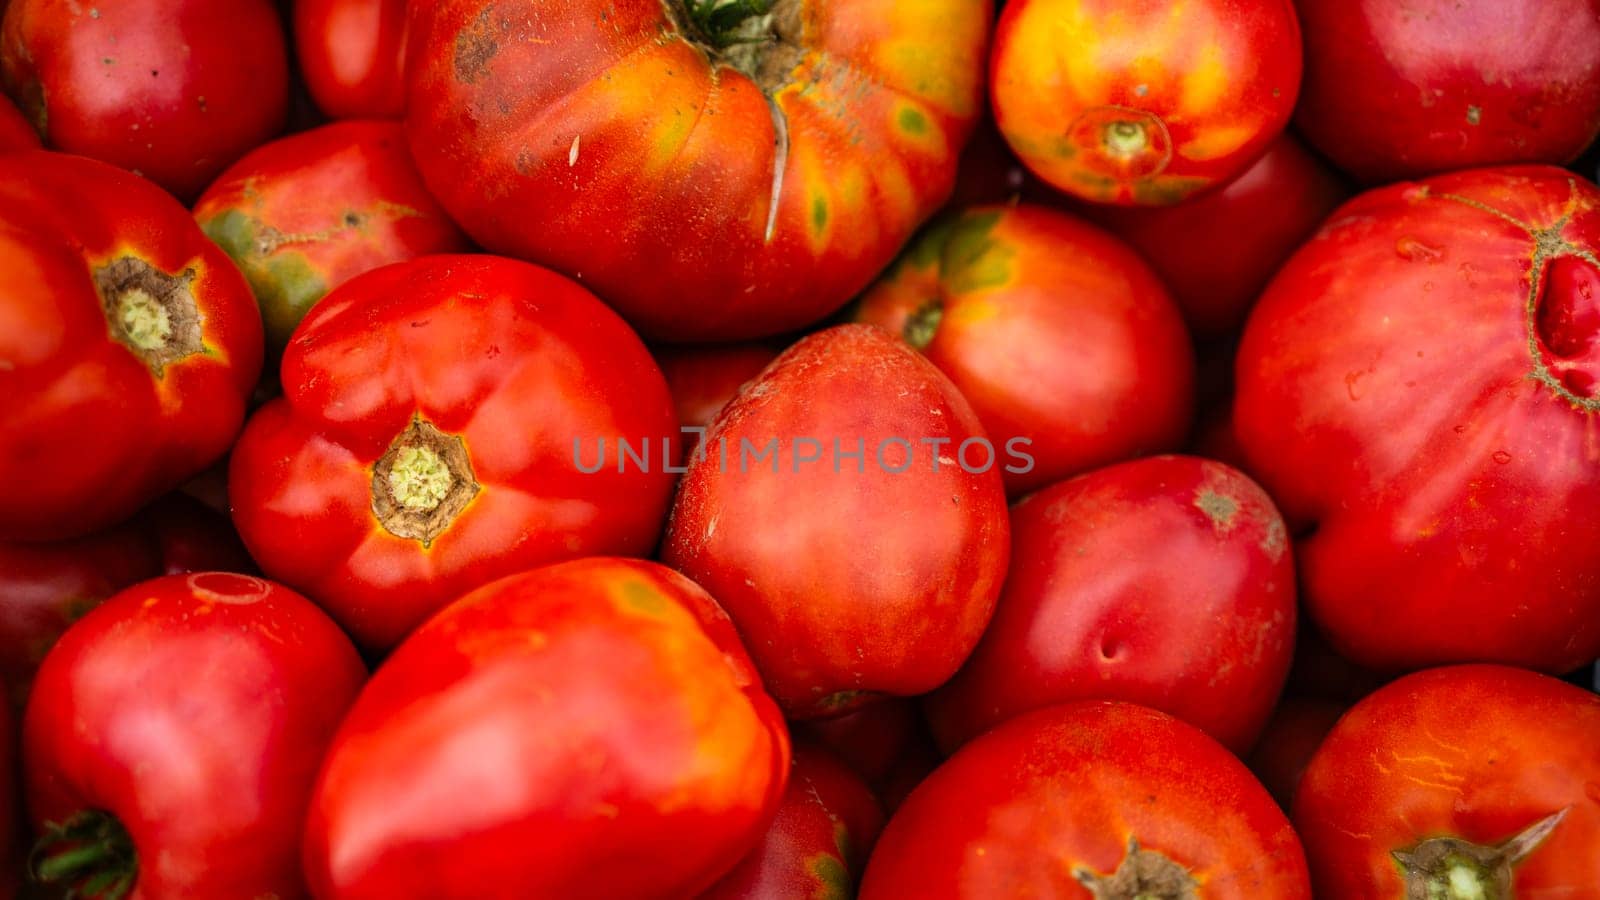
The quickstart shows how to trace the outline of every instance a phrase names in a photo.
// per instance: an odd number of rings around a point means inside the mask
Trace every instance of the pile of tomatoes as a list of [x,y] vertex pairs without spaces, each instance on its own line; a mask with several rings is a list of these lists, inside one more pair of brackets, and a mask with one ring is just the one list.
[[1600,0],[0,0],[0,897],[232,898],[1076,898],[1101,900],[1600,900],[1600,186]]

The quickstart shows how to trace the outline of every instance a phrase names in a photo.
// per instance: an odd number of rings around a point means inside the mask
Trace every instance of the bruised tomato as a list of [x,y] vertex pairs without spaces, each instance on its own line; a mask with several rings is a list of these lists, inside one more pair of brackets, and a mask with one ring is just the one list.
[[38,148],[40,143],[38,134],[8,100],[0,95],[0,153],[4,153]]
[[385,267],[351,280],[312,309],[288,346],[281,371],[285,395],[256,412],[231,456],[230,489],[238,531],[265,572],[307,592],[370,649],[386,649],[451,599],[481,584],[535,565],[592,554],[647,554],[656,543],[674,482],[659,458],[586,468],[591,450],[625,440],[646,450],[674,430],[671,402],[659,370],[636,335],[587,291],[553,272],[529,264],[486,256],[433,256]]
[[275,359],[308,309],[334,288],[363,272],[426,254],[465,251],[466,240],[425,189],[406,148],[400,125],[390,122],[345,122],[325,126],[259,147],[229,169],[203,193],[193,212],[202,229],[240,265],[261,307],[268,344]]
[[1007,488],[1014,496],[1083,471],[1148,452],[1175,449],[1187,434],[1194,403],[1195,358],[1182,319],[1159,279],[1129,247],[1095,227],[1044,207],[1025,205],[971,209],[928,231],[856,308],[854,318],[895,331],[941,368],[971,403],[992,440],[1005,449]]
[[1371,191],[1345,205],[1282,269],[1256,308],[1239,351],[1235,431],[1253,472],[1292,521],[1312,527],[1298,545],[1302,587],[1310,612],[1338,652],[1371,669],[1400,670],[1450,662],[1497,661],[1553,672],[1568,672],[1600,655],[1600,519],[1572,513],[1600,503],[1600,444],[1595,441],[1600,399],[1600,189],[1570,173],[1543,166],[1465,172]]
[[224,454],[237,433],[262,362],[261,322],[247,285],[227,257],[201,233],[185,209],[149,182],[101,163],[41,150],[0,156],[0,309],[0,472],[0,541],[40,541],[82,536],[128,518],[136,509],[200,471]]
[[1392,898],[1566,898],[1594,900],[1600,891],[1600,697],[1547,676],[1506,667],[1474,665],[1432,670],[1402,678],[1361,702],[1341,719],[1311,760],[1294,801],[1294,820],[1305,842],[1318,895],[1349,900],[1388,900]]
[[308,89],[318,108],[332,119],[370,118],[399,119],[404,111],[404,59],[406,51],[406,0],[295,0],[293,7],[293,29],[297,58]]
[[366,686],[328,752],[307,825],[305,860],[314,895],[329,900],[406,897],[453,898],[588,897],[683,898],[707,887],[755,846],[779,807],[790,763],[786,728],[726,616],[701,588],[654,563],[601,558],[555,565],[497,581],[454,602],[401,645]]
[[1311,900],[1305,856],[1285,816],[1237,759],[1197,730],[1159,712],[1124,703],[1092,702],[1053,707],[1012,720],[967,745],[916,789],[890,821],[870,861],[860,895],[862,900],[1027,897],[1052,897],[1097,900]]
[[1287,125],[1297,97],[1302,68],[1301,37],[1291,0],[1010,0],[997,26],[991,69],[991,92],[996,121],[1007,142],[1030,169],[1056,188],[1095,202],[1166,206],[1236,176],[1252,164]]
[[663,547],[663,559],[706,587],[731,614],[774,695],[794,718],[838,714],[860,705],[875,694],[915,696],[946,681],[969,654],[989,620],[1006,569],[1008,529],[999,454],[950,380],[897,338],[873,326],[843,325],[812,335],[787,351],[719,413],[682,482]]
[[866,286],[951,191],[959,152],[982,108],[982,66],[990,18],[989,0],[900,0],[729,2],[718,0],[445,0],[412,6],[407,128],[422,174],[448,210],[483,247],[555,267],[591,286],[647,336],[668,340],[732,340],[786,332],[827,316]]
[[86,0],[11,0],[0,33],[0,69],[6,89],[40,129],[52,148],[105,161],[148,177],[184,200],[191,199],[228,164],[282,130],[288,114],[288,58],[278,13],[268,0],[123,0],[96,3]]
[[1251,747],[1275,706],[1290,666],[1296,618],[1293,564],[1284,524],[1268,496],[1244,475],[1218,462],[1168,455],[1106,468],[1042,490],[1018,503],[1012,514],[1012,566],[993,621],[971,659],[952,681],[929,699],[929,717],[942,746],[949,750],[1019,713],[1073,700],[1118,699],[1157,708],[1194,725],[1239,754]]

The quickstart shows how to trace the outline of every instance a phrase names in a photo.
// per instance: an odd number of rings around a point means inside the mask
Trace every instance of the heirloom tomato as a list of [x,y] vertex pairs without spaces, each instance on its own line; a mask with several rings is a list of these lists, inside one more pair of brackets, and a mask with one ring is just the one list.
[[279,16],[269,0],[122,0],[96,3],[84,0],[13,0],[6,9],[0,36],[0,71],[6,88],[54,149],[99,159],[146,176],[186,201],[193,198],[222,168],[283,129],[287,117],[289,88],[287,55]]
[[1305,857],[1288,820],[1240,762],[1203,733],[1164,714],[1128,703],[1087,702],[1049,708],[1009,721],[968,744],[916,789],[890,820],[867,867],[861,900],[1030,897],[1053,897],[1089,900],[1311,900]]
[[[387,649],[447,601],[481,584],[535,565],[599,553],[647,554],[658,539],[674,481],[662,458],[665,437],[675,432],[671,401],[659,370],[635,334],[591,294],[554,272],[526,263],[485,256],[432,256],[375,270],[348,282],[311,310],[286,349],[281,371],[285,394],[254,414],[230,459],[230,494],[240,535],[265,572],[309,593],[369,649]],[[619,445],[624,440],[645,458],[629,462]]]
[[1302,66],[1300,35],[1292,0],[1010,0],[997,26],[991,69],[991,91],[996,123],[1010,146],[1033,172],[1056,188],[1095,202],[1167,206],[1238,175],[1255,161],[1289,121],[1298,92]]
[[0,153],[31,149],[37,149],[40,145],[39,135],[15,107],[4,96],[0,96]]
[[495,581],[454,602],[405,641],[371,679],[333,741],[317,787],[306,835],[305,861],[315,896],[329,900],[407,896],[433,900],[547,897],[682,899],[708,887],[757,844],[779,807],[791,759],[786,729],[727,617],[700,587],[654,563],[596,557],[552,566]]
[[1346,704],[1317,699],[1291,698],[1282,703],[1267,724],[1256,747],[1247,760],[1250,767],[1283,809],[1289,810],[1306,767],[1322,742],[1348,708]]
[[40,668],[23,725],[24,768],[31,821],[39,837],[31,862],[34,878],[75,891],[71,896],[155,898],[302,897],[307,893],[299,855],[300,836],[319,763],[335,730],[366,674],[353,645],[329,618],[304,598],[258,578],[222,573],[198,573],[162,577],[130,587],[78,621],[60,640]]
[[261,317],[238,270],[171,197],[142,179],[102,163],[42,150],[0,156],[0,349],[0,484],[0,540],[45,541],[84,535],[128,518],[136,509],[208,466],[225,453],[237,433],[262,364]]
[[1600,188],[1569,173],[1546,166],[1469,171],[1371,191],[1344,205],[1280,271],[1253,314],[1238,355],[1235,430],[1250,467],[1293,522],[1307,526],[1297,555],[1307,607],[1337,651],[1363,666],[1393,671],[1451,662],[1492,661],[1563,673],[1600,657],[1600,519],[1573,513],[1600,503]]
[[663,547],[663,559],[706,587],[732,616],[775,698],[796,718],[827,716],[860,706],[876,694],[915,696],[948,680],[975,646],[992,613],[1008,558],[1006,506],[999,470],[1007,462],[954,385],[897,337],[868,325],[843,325],[807,337],[787,351],[719,413],[681,483]]
[[1549,677],[1509,667],[1478,665],[1436,669],[1405,677],[1359,703],[1339,721],[1311,759],[1294,800],[1294,820],[1304,840],[1318,896],[1351,900],[1388,900],[1401,897],[1452,900],[1552,899],[1595,900],[1600,894],[1600,697]]
[[364,118],[399,119],[404,111],[404,59],[406,51],[406,0],[295,0],[293,7],[293,30],[297,56],[307,89],[322,112],[333,119]]
[[990,18],[990,0],[762,0],[444,0],[412,6],[407,128],[422,174],[448,211],[486,248],[555,267],[585,282],[649,337],[668,340],[734,340],[791,331],[830,314],[866,286],[951,191],[960,150],[982,108],[982,69]]

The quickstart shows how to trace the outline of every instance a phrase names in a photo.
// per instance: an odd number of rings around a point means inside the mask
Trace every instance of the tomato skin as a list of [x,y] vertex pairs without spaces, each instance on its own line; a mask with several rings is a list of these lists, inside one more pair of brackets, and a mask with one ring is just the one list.
[[[0,156],[0,270],[12,274],[0,287],[0,395],[9,398],[0,408],[0,480],[8,486],[0,500],[0,540],[46,541],[82,536],[128,518],[136,509],[205,468],[225,453],[243,421],[244,406],[261,368],[261,320],[244,281],[228,258],[198,230],[186,210],[152,184],[102,163],[41,150]],[[140,351],[122,327],[108,327],[107,305],[117,314],[160,306],[145,289],[170,291],[169,338],[152,351]],[[186,328],[180,310],[194,317],[199,323]],[[157,351],[162,374],[155,374],[151,353]]]
[[[701,453],[681,480],[661,558],[710,590],[738,624],[769,688],[793,719],[840,714],[878,694],[906,696],[927,692],[950,677],[971,651],[988,621],[1008,562],[1008,526],[998,466],[971,473],[954,459],[958,444],[984,436],[976,416],[949,380],[892,334],[866,325],[842,325],[811,335],[788,350],[717,415]],[[949,440],[939,452],[951,461],[937,464],[928,439]],[[980,469],[982,449],[969,451],[972,469]],[[769,448],[768,463],[754,457]],[[862,448],[860,460],[843,455]]]
[[293,7],[293,31],[299,64],[308,88],[318,108],[331,119],[400,119],[404,112],[404,62],[407,43],[406,0],[295,0]]
[[1284,900],[1311,897],[1304,855],[1288,820],[1238,760],[1197,730],[1159,712],[1124,703],[1086,702],[1048,708],[1014,719],[968,744],[919,786],[889,822],[870,861],[860,895],[863,900],[904,897],[928,898],[1055,897],[1089,900],[1091,894],[1075,877],[1078,869],[1105,876],[1117,871],[1132,841],[1181,865],[1201,884],[1205,900]]
[[1298,0],[1305,29],[1306,78],[1296,123],[1309,141],[1343,169],[1367,182],[1385,182],[1471,167],[1516,163],[1566,163],[1575,160],[1600,132],[1600,6],[1600,0],[1425,0],[1401,5],[1379,0]]
[[1291,0],[1132,0],[1012,0],[1003,10],[996,32],[989,80],[996,124],[1021,161],[1048,184],[1087,200],[1124,205],[1170,205],[1238,175],[1257,160],[1288,123],[1297,98],[1302,67],[1300,32]]
[[896,698],[877,701],[841,716],[797,722],[792,725],[793,732],[825,747],[871,783],[875,785],[887,777],[900,759],[921,736],[920,714],[915,700]]
[[764,344],[745,343],[696,347],[667,347],[656,350],[655,355],[671,392],[680,425],[687,427],[707,427],[744,384],[755,378],[779,355],[778,351]]
[[1348,708],[1346,704],[1323,700],[1291,697],[1283,702],[1268,723],[1256,747],[1247,760],[1249,766],[1283,809],[1292,810],[1293,798],[1307,766],[1322,742]]
[[1268,496],[1244,475],[1222,464],[1192,457],[1164,456],[1113,466],[1046,488],[1012,508],[1012,567],[994,617],[978,648],[955,679],[930,697],[927,707],[934,734],[947,752],[1003,721],[1028,711],[1075,700],[1112,699],[1142,704],[1178,717],[1240,754],[1250,749],[1273,711],[1291,665],[1296,616],[1293,565],[1286,528]]
[[419,167],[436,196],[477,242],[495,252],[543,263],[582,280],[649,338],[672,341],[732,341],[792,331],[827,316],[864,288],[951,191],[959,152],[982,108],[982,67],[989,27],[990,0],[930,0],[910,7],[896,0],[784,0],[773,8],[782,38],[774,50],[742,45],[767,56],[766,91],[720,57],[716,63],[670,19],[684,4],[657,0],[445,0],[412,6],[406,126]]
[[962,390],[997,447],[1019,437],[1033,442],[1024,449],[1035,461],[1030,471],[1003,473],[1012,497],[1091,469],[1153,451],[1176,449],[1186,436],[1194,409],[1195,356],[1177,307],[1154,272],[1127,245],[1090,224],[1041,206],[976,207],[928,231],[854,310],[853,318],[897,332],[918,348]]
[[1600,896],[1600,800],[1595,787],[1600,781],[1600,697],[1552,678],[1508,667],[1473,665],[1431,670],[1402,678],[1357,704],[1330,733],[1308,766],[1295,800],[1294,820],[1304,840],[1319,895],[1361,900],[1404,896],[1403,878],[1392,855],[1430,838],[1450,836],[1491,846],[1566,808],[1566,816],[1540,847],[1514,868],[1515,897],[1592,899]]
[[39,830],[90,809],[112,813],[128,831],[138,855],[138,879],[133,898],[306,896],[298,855],[300,831],[323,750],[367,674],[350,640],[310,602],[283,587],[255,578],[217,572],[161,577],[129,588],[79,620],[55,646],[40,669],[23,725],[24,768],[31,822]]
[[39,148],[40,142],[38,134],[11,102],[0,95],[0,153],[4,153]]
[[328,753],[307,826],[304,860],[316,896],[330,900],[403,896],[439,898],[604,897],[683,897],[707,887],[754,846],[779,807],[790,763],[788,734],[726,615],[699,586],[652,562],[599,558],[554,565],[493,582],[453,603],[400,646],[364,689]]
[[288,61],[279,17],[268,0],[177,0],[132,0],[98,5],[66,0],[15,0],[8,6],[0,36],[0,69],[7,91],[40,128],[51,148],[95,158],[144,175],[184,200],[192,199],[223,167],[283,129],[288,110]]
[[[658,369],[637,337],[592,295],[564,277],[529,264],[488,256],[432,256],[375,270],[346,283],[312,309],[285,351],[281,372],[286,395],[257,411],[234,450],[230,465],[230,494],[240,535],[265,572],[309,593],[368,649],[390,648],[427,616],[467,590],[531,566],[598,553],[646,555],[657,541],[674,481],[659,457],[659,440],[674,431],[672,404]],[[448,474],[449,495],[427,508],[431,513],[465,500],[437,533],[413,532],[373,511],[386,489],[374,468],[384,461],[402,464],[421,425],[464,449],[469,470]],[[619,473],[615,441],[624,437],[637,449],[648,436],[649,461]],[[593,464],[601,438],[610,448],[605,467],[584,475],[573,456],[579,440],[584,464]]]
[[[1546,166],[1471,171],[1371,191],[1346,204],[1280,271],[1251,318],[1238,355],[1235,430],[1252,472],[1277,500],[1290,522],[1317,528],[1300,542],[1298,557],[1307,607],[1337,651],[1363,666],[1391,672],[1460,661],[1496,661],[1552,672],[1567,672],[1600,656],[1600,562],[1590,550],[1600,539],[1600,522],[1567,513],[1600,501],[1600,447],[1595,441],[1600,350],[1595,335],[1600,269],[1582,256],[1600,250],[1600,189],[1566,172]],[[1514,218],[1544,234],[1538,295],[1528,307],[1536,238]],[[1470,628],[1439,628],[1444,620],[1472,623]]]

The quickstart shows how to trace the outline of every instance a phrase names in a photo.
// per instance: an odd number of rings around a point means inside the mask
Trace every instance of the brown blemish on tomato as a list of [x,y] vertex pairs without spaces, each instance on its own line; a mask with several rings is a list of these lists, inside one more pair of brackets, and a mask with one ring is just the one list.
[[479,490],[464,441],[460,436],[447,434],[417,416],[395,439],[374,466],[371,484],[371,508],[382,527],[394,536],[418,541],[425,548],[446,531]]
[[192,268],[175,275],[164,272],[135,257],[125,256],[94,270],[93,277],[111,336],[146,364],[157,378],[163,377],[166,366],[204,350],[200,317],[191,286],[196,274]]
[[1235,499],[1210,489],[1203,489],[1197,493],[1194,505],[1207,515],[1218,529],[1225,531],[1231,529],[1239,509],[1239,504]]
[[499,47],[489,20],[495,7],[489,6],[482,11],[476,20],[458,34],[455,45],[454,64],[457,80],[464,84],[472,84],[487,73],[489,63],[498,53]]

